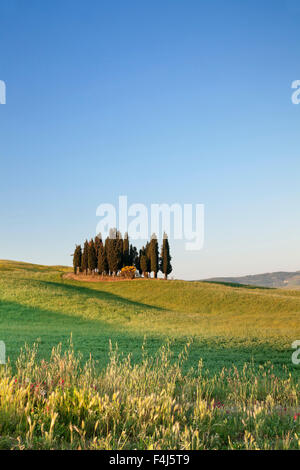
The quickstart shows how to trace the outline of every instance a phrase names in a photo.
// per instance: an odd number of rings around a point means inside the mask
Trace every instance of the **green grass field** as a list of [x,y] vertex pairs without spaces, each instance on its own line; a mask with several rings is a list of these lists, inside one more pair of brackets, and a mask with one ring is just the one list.
[[300,376],[300,369],[291,363],[291,343],[300,337],[300,291],[239,287],[197,282],[150,280],[98,283],[80,282],[61,278],[70,269],[62,267],[51,267],[4,261],[0,261],[0,339],[6,342],[7,354],[14,361],[25,342],[30,345],[37,342],[41,357],[49,358],[52,347],[60,342],[65,346],[72,335],[75,349],[80,350],[86,360],[90,354],[103,366],[106,362],[110,339],[125,354],[131,353],[138,361],[145,336],[148,351],[153,354],[167,338],[172,340],[174,352],[179,351],[189,339],[193,340],[188,365],[196,367],[201,358],[205,366],[213,373],[233,364],[240,366],[252,360],[258,365],[271,360],[279,374],[284,364],[295,376]]
[[[117,282],[80,282],[64,278],[69,268],[40,266],[6,261],[0,261],[0,340],[5,341],[10,362],[5,366],[0,366],[0,449],[300,449],[300,427],[299,390],[300,367],[292,364],[292,342],[300,337],[300,291],[277,290],[211,283],[153,280],[141,280]],[[118,352],[114,352],[108,344],[118,344]],[[68,349],[71,335],[74,349]],[[19,354],[25,343],[29,345]]]

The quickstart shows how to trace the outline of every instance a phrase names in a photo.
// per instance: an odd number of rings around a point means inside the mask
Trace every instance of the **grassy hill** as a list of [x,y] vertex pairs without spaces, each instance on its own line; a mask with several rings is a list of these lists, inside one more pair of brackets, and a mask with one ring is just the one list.
[[147,348],[151,354],[168,338],[172,338],[174,351],[180,351],[189,338],[193,339],[188,365],[196,366],[201,357],[211,372],[236,364],[240,366],[253,358],[257,365],[271,360],[278,372],[284,364],[294,374],[299,375],[299,368],[291,364],[291,343],[296,339],[300,339],[300,291],[250,288],[202,282],[150,280],[98,283],[80,282],[62,278],[69,268],[59,266],[51,267],[8,261],[0,261],[0,340],[6,341],[7,353],[13,360],[25,342],[39,344],[40,356],[49,357],[51,348],[59,342],[66,345],[72,333],[75,348],[81,351],[85,359],[92,353],[102,367],[106,363],[110,340],[118,344],[120,352],[133,353],[134,359],[139,359],[145,335]]
[[215,282],[235,284],[249,285],[266,287],[273,288],[281,288],[296,289],[300,289],[300,271],[295,272],[281,272],[267,273],[254,275],[250,275],[238,277],[225,277],[213,278],[206,280],[209,282]]

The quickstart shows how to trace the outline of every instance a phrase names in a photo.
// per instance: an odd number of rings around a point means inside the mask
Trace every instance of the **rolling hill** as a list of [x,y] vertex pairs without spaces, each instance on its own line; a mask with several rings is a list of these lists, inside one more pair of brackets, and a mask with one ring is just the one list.
[[220,277],[212,278],[205,280],[208,282],[215,282],[224,283],[239,284],[253,286],[257,286],[273,288],[281,288],[296,289],[300,289],[300,271],[295,272],[282,272],[266,273],[254,275],[250,275],[238,277]]
[[284,365],[299,372],[291,363],[291,343],[300,337],[300,290],[262,289],[202,282],[147,280],[140,280],[117,282],[80,282],[62,277],[71,269],[59,266],[52,267],[7,261],[0,261],[0,340],[5,341],[8,355],[14,359],[25,342],[29,344],[38,343],[41,356],[48,357],[53,346],[60,342],[66,345],[71,335],[75,346],[86,359],[91,353],[102,367],[106,364],[109,342],[117,343],[120,351],[133,354],[133,358],[139,359],[145,336],[150,353],[156,351],[161,344],[168,339],[173,340],[175,352],[181,350],[190,337],[193,341],[189,362],[195,366],[201,358],[212,372],[233,363],[239,366],[252,359],[258,364],[270,360],[279,368]]

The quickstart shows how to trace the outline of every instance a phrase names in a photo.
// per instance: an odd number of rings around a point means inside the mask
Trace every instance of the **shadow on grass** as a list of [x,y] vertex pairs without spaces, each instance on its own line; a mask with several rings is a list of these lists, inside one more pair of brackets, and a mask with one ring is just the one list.
[[[7,356],[13,361],[17,358],[21,347],[26,343],[30,345],[36,342],[39,346],[39,358],[49,359],[52,348],[61,342],[64,351],[67,347],[72,334],[75,351],[80,351],[85,362],[91,354],[98,363],[99,367],[105,367],[108,361],[109,343],[118,344],[119,351],[125,355],[132,354],[134,362],[141,360],[145,331],[128,331],[119,323],[109,324],[100,319],[89,319],[78,316],[69,315],[56,311],[23,305],[13,301],[0,301],[0,339],[6,343]],[[300,372],[291,362],[291,351],[277,349],[266,345],[254,346],[247,346],[232,344],[221,344],[213,339],[195,337],[191,347],[190,354],[186,366],[197,368],[199,360],[203,359],[205,366],[211,374],[225,367],[231,367],[233,363],[242,369],[244,363],[253,360],[257,367],[269,360],[275,365],[275,373],[285,365],[298,376]],[[151,334],[147,331],[146,351],[153,356],[166,340],[168,335]],[[177,355],[187,343],[188,339],[184,337],[173,339],[171,349]]]
[[125,307],[133,307],[142,310],[146,309],[155,311],[159,312],[162,311],[166,311],[166,309],[162,307],[159,307],[128,299],[119,295],[97,289],[90,288],[85,286],[71,284],[63,282],[36,280],[30,279],[30,283],[32,284],[36,283],[38,285],[48,287],[52,287],[56,289],[64,292],[68,294],[82,295],[89,298],[89,299],[93,298],[113,303],[118,303]]
[[250,289],[269,290],[276,290],[276,288],[260,286],[245,284],[236,283],[232,282],[214,281],[209,281],[203,280],[205,281],[200,281],[202,282],[210,284],[223,285],[223,286],[239,288]]
[[49,332],[49,329],[57,330],[61,328],[69,327],[82,327],[87,326],[95,332],[97,330],[103,331],[105,329],[116,329],[116,325],[111,326],[101,319],[89,319],[79,315],[66,314],[62,312],[49,309],[46,309],[35,306],[29,306],[10,301],[6,301],[0,300],[0,335],[5,327],[16,331],[25,329],[26,330],[32,330],[38,327],[44,327],[45,332]]
[[[30,345],[38,343],[41,357],[49,357],[53,347],[60,343],[66,348],[72,334],[75,349],[82,352],[84,359],[88,359],[90,353],[97,359],[101,359],[102,364],[108,357],[110,340],[113,344],[118,344],[120,350],[127,353],[140,351],[144,338],[144,332],[126,331],[123,325],[118,323],[110,324],[100,319],[90,319],[53,310],[23,305],[16,302],[0,300],[0,340],[5,342],[8,356],[14,360],[18,356],[20,349],[26,343]],[[149,341],[159,347],[162,341],[161,337],[154,337]]]

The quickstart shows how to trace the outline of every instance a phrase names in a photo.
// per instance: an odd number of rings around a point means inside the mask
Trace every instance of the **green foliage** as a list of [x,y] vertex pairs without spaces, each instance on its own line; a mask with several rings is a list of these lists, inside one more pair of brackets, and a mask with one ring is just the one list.
[[91,273],[92,273],[96,270],[97,266],[97,259],[94,241],[91,239],[89,243],[88,250],[88,267]]
[[117,348],[110,347],[108,366],[101,371],[91,357],[83,366],[81,356],[75,353],[72,344],[64,353],[60,345],[53,348],[50,361],[39,360],[37,347],[23,349],[13,368],[8,367],[1,370],[0,379],[1,400],[0,404],[1,428],[0,447],[8,449],[44,449],[159,450],[163,449],[202,450],[242,449],[247,450],[300,449],[299,385],[284,370],[281,378],[276,377],[270,364],[261,365],[258,372],[251,363],[245,363],[241,371],[234,367],[226,368],[211,377],[200,360],[195,369],[184,370],[184,364],[188,361],[190,344],[186,344],[176,358],[168,342],[154,355],[148,355],[147,347],[143,346],[142,361],[136,365],[130,356],[121,357]]
[[98,249],[98,273],[102,275],[107,273],[108,271],[108,265],[105,250],[105,248],[102,242],[101,242]]
[[159,251],[157,238],[155,234],[153,234],[151,238],[150,245],[149,253],[150,261],[150,272],[154,272],[154,277],[157,278],[157,274],[159,269]]
[[147,266],[146,273],[147,271],[147,276],[150,276],[151,272],[151,259],[150,244],[148,241],[146,244],[145,250]]
[[87,359],[91,351],[102,367],[106,366],[106,354],[109,340],[116,342],[125,354],[132,352],[136,361],[140,356],[140,348],[145,334],[149,350],[154,353],[165,338],[174,338],[174,350],[178,352],[188,337],[194,337],[189,359],[189,366],[196,367],[200,357],[212,374],[234,363],[239,367],[252,359],[257,367],[268,360],[274,365],[274,374],[280,376],[283,364],[295,378],[300,377],[300,367],[292,365],[291,358],[292,352],[291,343],[300,336],[300,291],[260,289],[252,289],[197,282],[150,280],[140,280],[117,282],[83,282],[61,277],[72,272],[71,268],[42,266],[5,261],[0,263],[0,308],[1,340],[6,342],[8,357],[15,358],[21,346],[38,342],[41,357],[48,358],[53,345],[60,341],[65,345],[72,332],[76,347]]
[[74,273],[76,274],[78,270],[78,268],[81,269],[81,265],[82,253],[81,245],[76,245],[73,257],[73,263]]
[[94,246],[95,246],[96,262],[96,266],[98,266],[98,254],[100,247],[102,244],[102,238],[101,234],[97,234],[99,235],[95,237]]
[[163,274],[164,274],[165,278],[166,280],[168,276],[172,271],[171,260],[169,244],[167,235],[165,233],[164,235],[162,247],[160,263],[160,269]]
[[140,254],[139,258],[140,262],[140,267],[141,273],[145,276],[147,276],[148,270],[148,259],[145,246],[144,248],[143,246],[141,250],[140,249]]
[[[79,267],[81,263],[81,270],[87,274],[88,270],[93,273],[97,268],[100,274],[107,271],[110,275],[118,275],[122,268],[130,265],[135,266],[137,271],[147,277],[153,272],[156,279],[158,271],[162,270],[166,277],[172,270],[170,262],[171,259],[169,251],[169,246],[168,241],[164,241],[162,251],[162,258],[160,259],[157,239],[155,234],[152,235],[150,242],[147,242],[145,247],[142,248],[139,255],[136,247],[129,243],[128,235],[126,232],[123,240],[121,234],[116,228],[112,228],[105,242],[104,253],[101,247],[103,245],[101,233],[95,237],[95,241],[85,242],[84,247]],[[80,254],[76,253],[76,258],[74,262],[78,263],[77,259]],[[74,273],[78,272],[74,264]],[[163,237],[167,238],[165,233]],[[102,252],[99,254],[100,248]],[[99,262],[99,255],[101,258]]]
[[130,257],[130,253],[129,242],[128,234],[127,233],[124,235],[123,246],[123,261],[122,259],[123,267],[131,265],[132,265]]
[[130,246],[129,259],[129,265],[133,265],[135,266],[137,271],[140,271],[140,264],[138,252],[136,247],[131,244]]
[[84,244],[84,247],[81,260],[81,268],[82,272],[86,272],[87,274],[88,269],[89,251],[89,244],[87,240],[86,240]]
[[121,233],[118,231],[117,230],[116,246],[117,260],[118,258],[117,272],[121,270],[123,266],[124,263],[123,258],[123,241]]
[[123,241],[120,234],[116,229],[112,229],[109,236],[106,240],[105,248],[106,250],[109,269],[110,273],[117,274],[122,267],[123,249]]

